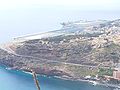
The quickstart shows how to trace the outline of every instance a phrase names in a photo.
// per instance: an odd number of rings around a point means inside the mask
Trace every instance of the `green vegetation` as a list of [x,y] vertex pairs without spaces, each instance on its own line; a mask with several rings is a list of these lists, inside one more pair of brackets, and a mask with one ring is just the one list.
[[113,69],[109,68],[108,69],[106,68],[99,68],[98,75],[101,76],[105,75],[112,76],[113,74]]
[[90,75],[91,76],[95,76],[97,73],[97,69],[96,68],[92,68],[91,66],[91,68],[89,67],[79,66],[69,65],[67,69],[73,73],[74,73],[75,77],[84,77]]

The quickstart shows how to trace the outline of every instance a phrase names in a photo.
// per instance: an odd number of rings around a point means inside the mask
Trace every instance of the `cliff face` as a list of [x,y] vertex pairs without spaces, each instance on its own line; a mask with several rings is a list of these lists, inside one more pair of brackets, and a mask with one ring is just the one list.
[[27,36],[25,37],[17,38],[6,46],[6,47],[1,48],[0,53],[0,63],[7,65],[15,69],[18,69],[25,70],[29,71],[29,69],[34,69],[37,73],[41,74],[71,78],[81,78],[87,75],[96,75],[99,67],[103,67],[105,68],[112,67],[116,67],[117,65],[120,61],[120,20],[115,20],[113,21],[80,21],[68,23],[63,23],[63,28],[60,30],[50,32],[40,35]]

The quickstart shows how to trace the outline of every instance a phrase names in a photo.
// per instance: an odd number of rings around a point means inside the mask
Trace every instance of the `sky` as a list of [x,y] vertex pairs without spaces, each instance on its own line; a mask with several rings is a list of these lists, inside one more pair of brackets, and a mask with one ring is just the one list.
[[3,42],[5,42],[11,40],[16,37],[22,36],[39,33],[49,31],[60,29],[61,27],[60,23],[63,22],[73,21],[84,20],[94,20],[101,19],[108,20],[119,19],[120,17],[120,0],[0,0],[0,43]]

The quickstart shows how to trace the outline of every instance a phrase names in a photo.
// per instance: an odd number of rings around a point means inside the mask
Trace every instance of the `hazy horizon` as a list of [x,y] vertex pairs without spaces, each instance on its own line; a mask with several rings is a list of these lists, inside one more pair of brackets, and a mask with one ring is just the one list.
[[84,20],[97,20],[99,19],[104,20],[108,20],[119,19],[120,17],[120,1],[118,0],[83,0],[85,1],[79,0],[71,0],[71,2],[68,0],[62,0],[58,1],[54,0],[43,0],[45,1],[37,0],[33,0],[35,1],[29,0],[23,0],[19,1],[13,0],[3,0],[5,1],[0,0],[0,42],[3,42],[11,40],[13,38],[26,35],[38,33],[60,29],[61,27],[60,23],[63,22],[73,21]]

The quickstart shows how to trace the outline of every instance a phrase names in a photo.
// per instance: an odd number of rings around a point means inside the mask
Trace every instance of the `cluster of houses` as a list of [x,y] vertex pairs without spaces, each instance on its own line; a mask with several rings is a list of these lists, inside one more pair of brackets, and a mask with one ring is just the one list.
[[114,75],[110,76],[105,75],[105,79],[108,80],[115,80],[120,81],[120,68],[114,68],[113,73],[113,74]]
[[86,76],[85,79],[86,80],[98,81],[102,81],[100,80],[105,81],[115,81],[112,83],[117,82],[119,82],[120,80],[120,68],[114,68],[113,73],[113,75],[112,76],[104,75],[103,77],[99,77],[97,74],[95,77],[90,76]]

